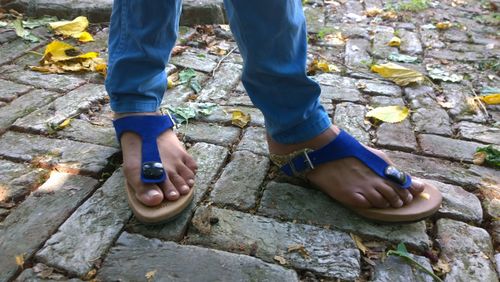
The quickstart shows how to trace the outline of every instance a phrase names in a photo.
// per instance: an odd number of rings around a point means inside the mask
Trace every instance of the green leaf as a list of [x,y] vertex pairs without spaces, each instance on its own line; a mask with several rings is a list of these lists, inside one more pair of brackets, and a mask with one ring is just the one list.
[[428,70],[428,74],[432,79],[437,80],[455,82],[459,82],[463,80],[463,76],[455,74],[451,74],[447,72],[440,69],[430,68]]
[[168,110],[175,116],[177,120],[180,124],[185,123],[186,123],[191,119],[195,118],[196,116],[196,109],[193,109],[195,108],[189,106],[185,107],[170,107],[169,105]]
[[387,256],[397,256],[402,258],[406,263],[411,264],[415,266],[426,273],[430,275],[434,280],[439,282],[443,282],[440,278],[433,273],[433,271],[429,270],[422,265],[411,257],[411,255],[407,250],[403,242],[397,245],[397,250],[390,250],[387,252]]
[[6,27],[10,24],[9,23],[4,21],[0,21],[0,27]]
[[218,105],[214,103],[205,103],[201,104],[198,104],[197,108],[197,112],[203,115],[207,116],[212,114],[218,107]]
[[476,152],[482,152],[486,154],[485,161],[486,163],[495,167],[500,168],[500,151],[496,149],[491,145],[490,145],[486,147],[481,147],[476,149]]
[[33,42],[38,42],[40,41],[38,37],[37,37],[32,34],[28,30],[24,29],[21,19],[16,19],[13,23],[13,25],[15,29],[16,34],[20,37],[26,40]]
[[192,78],[196,77],[196,73],[193,69],[189,68],[182,70],[179,74],[179,83],[181,84],[188,83]]
[[395,53],[391,53],[388,58],[389,60],[397,62],[410,63],[414,63],[418,61],[419,60],[418,57]]
[[194,90],[197,95],[201,90],[202,88],[198,81],[195,79],[191,79],[189,83],[190,88]]
[[23,27],[27,29],[33,29],[37,27],[43,26],[49,24],[47,23],[58,21],[57,17],[50,16],[46,16],[41,18],[35,19],[27,19],[22,21]]

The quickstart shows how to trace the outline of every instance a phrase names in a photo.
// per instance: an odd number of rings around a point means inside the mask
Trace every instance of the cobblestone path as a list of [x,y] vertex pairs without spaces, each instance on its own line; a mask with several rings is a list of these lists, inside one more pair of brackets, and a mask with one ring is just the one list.
[[[196,117],[177,131],[199,164],[194,203],[175,221],[160,226],[145,226],[134,219],[126,203],[118,148],[111,123],[111,113],[100,74],[44,74],[27,70],[26,65],[36,65],[51,35],[44,27],[33,31],[45,40],[39,43],[28,43],[16,37],[13,31],[0,30],[0,281],[52,281],[56,280],[133,281],[300,281],[432,281],[431,277],[397,257],[383,258],[386,251],[403,242],[417,261],[446,281],[497,281],[500,264],[500,171],[473,163],[472,156],[478,146],[500,145],[500,106],[488,106],[486,110],[471,108],[467,101],[485,87],[499,87],[498,15],[494,1],[404,1],[356,0],[331,1],[309,0],[305,5],[310,35],[309,61],[320,57],[340,68],[338,73],[318,73],[313,76],[322,86],[322,101],[336,123],[365,143],[383,149],[401,168],[436,185],[444,194],[444,203],[436,216],[424,221],[399,225],[381,225],[362,219],[321,193],[280,175],[269,161],[262,114],[253,107],[240,82],[242,61],[231,35],[224,26],[215,25],[211,28],[217,41],[224,40],[223,52],[215,55],[200,44],[204,28],[183,27],[180,43],[190,48],[172,58],[169,73],[192,67],[202,88],[197,94],[188,86],[180,85],[168,90],[163,106],[176,107],[210,102],[219,105],[211,115]],[[415,56],[416,62],[399,64],[426,73],[430,65],[465,77],[457,83],[434,80],[435,85],[400,87],[370,72],[369,64],[386,62],[393,54]],[[6,5],[36,15],[48,13],[70,17],[86,13],[95,22],[108,18],[111,1],[18,1]],[[221,0],[186,1],[183,23],[224,23]],[[364,119],[367,106],[405,105],[411,109],[411,117],[399,124],[372,125]],[[96,41],[81,46],[82,50],[106,52],[107,29],[105,23],[92,26]],[[243,129],[232,125],[230,111],[235,108],[251,115],[251,123]],[[365,12],[384,7],[396,9],[395,18],[367,17]],[[450,21],[454,27],[444,30],[433,29],[434,23]],[[387,43],[395,34],[403,40],[400,47],[389,47]],[[73,118],[70,126],[53,130],[68,118]],[[421,10],[415,5],[421,2],[427,2],[430,6]]]

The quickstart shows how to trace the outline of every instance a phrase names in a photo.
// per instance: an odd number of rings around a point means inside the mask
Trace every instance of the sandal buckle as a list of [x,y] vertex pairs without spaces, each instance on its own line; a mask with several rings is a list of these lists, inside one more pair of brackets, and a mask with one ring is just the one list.
[[304,161],[305,166],[306,164],[306,168],[305,168],[300,171],[298,171],[293,162],[294,158],[289,161],[288,160],[288,165],[289,165],[294,176],[299,176],[299,177],[303,176],[308,172],[315,168],[315,167],[310,158],[308,154],[308,152],[309,152],[313,151],[309,149],[305,149],[299,154],[303,155]]

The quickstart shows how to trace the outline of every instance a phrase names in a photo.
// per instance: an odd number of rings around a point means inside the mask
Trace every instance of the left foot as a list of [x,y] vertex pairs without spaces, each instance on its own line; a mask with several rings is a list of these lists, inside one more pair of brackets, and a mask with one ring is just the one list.
[[[322,190],[322,191],[341,203],[354,208],[390,208],[388,207],[398,208],[410,203],[414,198],[424,190],[426,184],[413,180],[412,186],[408,189],[402,189],[397,185],[391,181],[382,178],[376,174],[359,160],[351,157],[334,161],[319,165],[306,174],[307,179]],[[328,130],[308,141],[296,144],[280,144],[273,140],[268,136],[269,149],[271,154],[286,155],[302,149],[308,148],[316,150],[328,144],[339,134],[340,130],[335,126],[331,126]],[[388,163],[392,165],[392,161],[381,151],[364,146],[369,150],[383,159]]]

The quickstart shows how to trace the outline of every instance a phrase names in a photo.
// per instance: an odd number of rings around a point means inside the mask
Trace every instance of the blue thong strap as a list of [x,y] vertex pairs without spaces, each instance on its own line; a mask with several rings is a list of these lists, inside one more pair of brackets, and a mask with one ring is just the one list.
[[166,180],[167,176],[163,168],[157,145],[157,138],[160,134],[174,126],[174,123],[169,116],[127,116],[113,121],[118,141],[120,144],[121,137],[124,132],[132,132],[138,134],[142,140],[142,153],[141,180],[145,183],[160,183]]
[[404,189],[410,188],[412,182],[411,177],[405,173],[390,165],[384,160],[367,149],[354,138],[346,132],[341,130],[340,134],[332,141],[328,144],[320,149],[298,155],[286,164],[281,167],[282,171],[291,176],[302,173],[311,169],[318,165],[329,162],[345,158],[352,157],[357,158],[379,176],[385,179],[392,181]]

